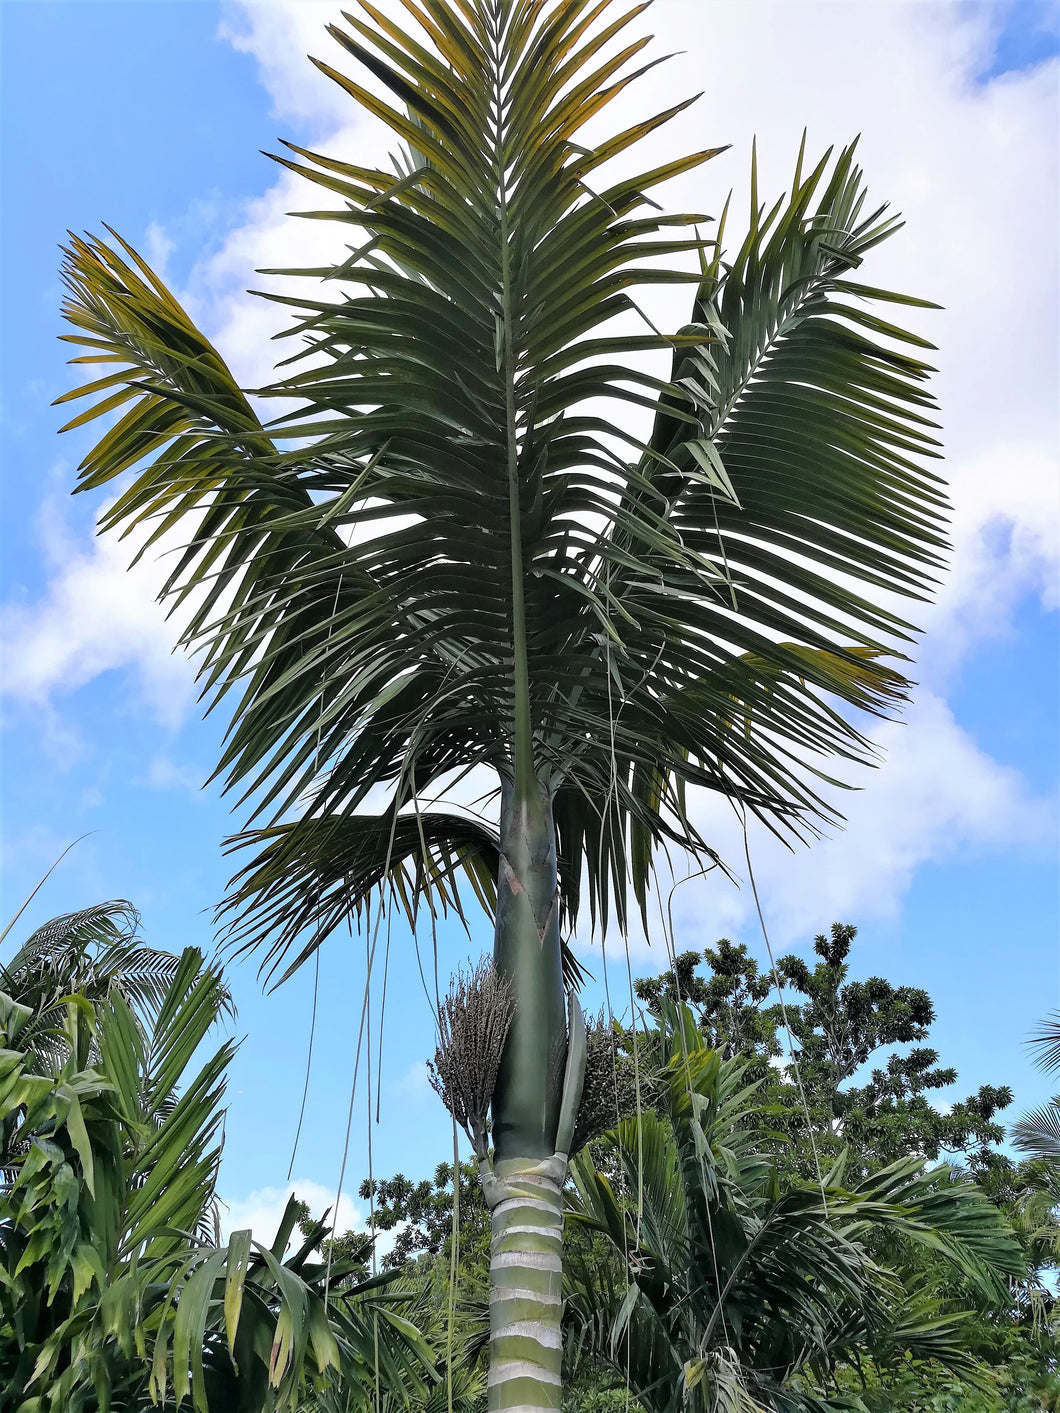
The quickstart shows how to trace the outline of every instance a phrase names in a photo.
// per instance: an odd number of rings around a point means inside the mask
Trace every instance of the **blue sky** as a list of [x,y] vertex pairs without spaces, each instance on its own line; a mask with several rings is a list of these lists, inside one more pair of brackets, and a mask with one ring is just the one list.
[[[933,326],[957,514],[955,572],[925,624],[918,702],[905,725],[882,729],[890,757],[850,800],[848,831],[821,848],[786,858],[755,839],[755,865],[778,949],[803,951],[835,919],[860,924],[854,969],[927,988],[937,1002],[936,1044],[963,1094],[985,1082],[1014,1084],[1018,1108],[1045,1095],[1023,1045],[1035,1021],[1057,1004],[1057,721],[1056,170],[1058,7],[1042,5],[740,5],[661,0],[651,15],[666,49],[686,49],[667,85],[708,92],[685,136],[735,144],[696,201],[716,211],[729,183],[741,188],[753,131],[759,135],[766,182],[784,182],[804,123],[818,147],[861,131],[870,190],[905,211],[909,224],[875,274],[947,304]],[[219,6],[204,0],[3,0],[3,55],[2,636],[3,914],[8,917],[62,848],[87,833],[32,905],[26,924],[112,895],[131,898],[156,946],[211,945],[210,913],[228,877],[219,842],[238,823],[208,778],[225,722],[199,718],[188,665],[168,654],[173,637],[151,600],[157,569],[125,575],[123,547],[91,538],[98,502],[68,495],[87,435],[55,436],[64,419],[50,402],[71,385],[60,343],[58,248],[67,228],[99,231],[106,220],[157,263],[247,383],[267,377],[276,313],[244,297],[253,269],[310,237],[281,214],[299,203],[260,150],[287,136],[338,152],[379,141],[301,56],[328,53],[329,5]],[[312,989],[310,972],[265,997],[249,963],[231,970],[245,1040],[233,1069],[223,1189],[239,1212],[269,1208],[250,1194],[284,1186],[303,1083]],[[450,1151],[449,1121],[424,1081],[432,1024],[407,929],[394,928],[383,1054],[382,1121],[373,1140],[376,1172],[426,1173]],[[324,1194],[338,1179],[364,973],[364,937],[333,938],[323,953],[312,1082],[295,1174]],[[679,946],[706,946],[723,932],[763,951],[746,895],[708,880],[682,886],[674,902]],[[440,974],[489,943],[442,926],[438,940]],[[351,1140],[347,1191],[366,1171],[363,1080]],[[634,973],[658,969],[662,958],[634,937]],[[735,847],[730,824],[703,805],[724,849]],[[623,960],[612,977],[612,996],[628,989]],[[426,971],[433,969],[432,938],[420,929]]]

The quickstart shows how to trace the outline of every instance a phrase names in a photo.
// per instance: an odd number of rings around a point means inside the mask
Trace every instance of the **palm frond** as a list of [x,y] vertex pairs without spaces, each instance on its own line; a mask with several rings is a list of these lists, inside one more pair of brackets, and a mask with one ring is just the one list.
[[120,899],[96,904],[88,908],[51,919],[35,931],[3,967],[3,974],[11,981],[21,973],[29,974],[31,968],[47,965],[51,958],[79,955],[91,947],[106,948],[131,941],[139,928],[139,915],[130,903]]
[[[392,807],[380,815],[346,814],[247,831],[226,841],[229,852],[256,848],[256,854],[235,876],[218,915],[228,945],[240,952],[261,951],[261,968],[278,985],[297,969],[343,922],[369,919],[372,907],[398,907],[413,926],[419,904],[424,897],[444,914],[451,908],[468,928],[458,882],[463,876],[479,906],[492,918],[495,908],[499,846],[495,830],[473,816],[434,809],[397,812]],[[587,975],[567,943],[563,944],[563,968],[568,989],[576,990]]]
[[[914,353],[924,341],[883,321],[859,302],[922,306],[926,302],[854,283],[848,275],[899,224],[878,212],[863,216],[864,189],[851,147],[840,153],[827,177],[828,156],[768,214],[755,206],[747,237],[730,265],[720,244],[699,288],[694,316],[698,328],[725,333],[695,350],[677,349],[671,379],[694,403],[699,423],[695,440],[663,396],[650,445],[660,459],[641,461],[642,485],[632,480],[626,500],[659,497],[687,549],[724,573],[717,593],[697,593],[691,580],[665,576],[675,603],[653,596],[641,570],[615,570],[610,587],[642,630],[639,635],[615,618],[623,675],[631,652],[655,665],[650,675],[635,678],[645,699],[656,693],[681,721],[665,721],[666,740],[681,743],[755,812],[794,823],[831,810],[810,785],[819,755],[872,759],[868,744],[835,706],[879,714],[902,700],[911,685],[891,663],[911,641],[913,629],[878,601],[882,592],[925,597],[941,567],[946,503],[941,481],[921,464],[937,454],[925,381],[931,369]],[[637,563],[647,558],[618,522],[613,538]],[[723,470],[730,495],[715,483]],[[721,700],[727,690],[739,711]]]
[[320,819],[306,817],[296,823],[250,831],[227,840],[230,851],[253,847],[257,852],[235,877],[219,918],[231,918],[230,943],[247,950],[267,945],[261,966],[277,968],[299,936],[310,935],[278,980],[286,979],[339,924],[367,912],[374,898],[381,907],[392,901],[413,922],[419,901],[426,891],[440,909],[461,908],[455,877],[463,871],[482,906],[493,912],[498,851],[496,833],[473,817],[438,811],[398,814],[392,808],[380,815],[352,814]]
[[919,1157],[899,1160],[867,1179],[853,1194],[864,1207],[864,1220],[873,1222],[877,1228],[899,1231],[904,1237],[937,1253],[987,1300],[1005,1305],[1008,1300],[1008,1281],[1026,1276],[1026,1257],[1001,1211],[967,1175],[947,1164],[927,1169]]
[[[378,1369],[381,1388],[390,1394],[425,1395],[433,1382],[433,1352],[400,1310],[410,1297],[386,1292],[396,1273],[360,1280],[358,1263],[341,1258],[330,1263],[320,1251],[330,1231],[322,1221],[295,1253],[285,1258],[284,1249],[298,1218],[297,1199],[291,1197],[272,1245],[254,1240],[250,1231],[236,1232],[224,1246],[200,1245],[185,1256],[168,1280],[160,1327],[172,1331],[172,1344],[155,1341],[151,1399],[164,1403],[171,1388],[177,1407],[187,1398],[200,1413],[217,1406],[235,1406],[254,1394],[281,1407],[298,1408],[309,1389],[335,1393],[342,1388],[364,1390]],[[336,1294],[328,1299],[329,1279]]]
[[[32,1017],[20,1038],[20,1047],[36,1053],[38,1065],[48,1066],[61,1063],[66,997],[77,993],[99,1011],[116,991],[128,1001],[143,1035],[147,1035],[181,967],[181,957],[146,945],[139,933],[140,917],[126,900],[112,900],[54,918],[36,930],[0,970],[0,986],[16,1003],[28,1007]],[[234,1013],[230,996],[222,986],[222,1010]]]
[[1060,1013],[1055,1013],[1040,1024],[1038,1031],[1032,1038],[1030,1043],[1036,1048],[1036,1061],[1042,1069],[1049,1073],[1060,1073]]
[[1047,1103],[1025,1114],[1012,1128],[1012,1141],[1017,1148],[1031,1157],[1043,1159],[1052,1163],[1060,1164],[1060,1095]]

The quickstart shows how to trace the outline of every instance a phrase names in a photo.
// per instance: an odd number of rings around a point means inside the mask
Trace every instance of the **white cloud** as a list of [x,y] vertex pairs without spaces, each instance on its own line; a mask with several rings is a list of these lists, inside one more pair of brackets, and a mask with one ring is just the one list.
[[340,52],[324,30],[327,24],[341,20],[339,5],[319,0],[300,0],[296,3],[271,3],[267,0],[248,5],[225,3],[218,35],[240,52],[252,54],[259,64],[261,80],[273,101],[273,112],[277,117],[309,125],[314,130],[328,130],[349,120],[351,102],[338,88],[318,73],[307,57],[313,55],[338,68],[343,66],[335,60]]
[[312,1217],[320,1219],[329,1211],[328,1223],[341,1233],[351,1230],[364,1230],[364,1216],[348,1195],[343,1193],[336,1208],[336,1190],[309,1178],[299,1178],[283,1187],[265,1187],[252,1191],[245,1196],[221,1201],[221,1219],[222,1239],[227,1240],[232,1232],[249,1228],[253,1233],[254,1239],[265,1244],[272,1244],[289,1199],[293,1195],[308,1205]]
[[1027,597],[1037,598],[1045,611],[1060,609],[1060,470],[1055,447],[1045,438],[1034,440],[1015,437],[988,443],[954,461],[954,478],[961,491],[955,499],[952,535],[954,550],[950,572],[943,581],[936,604],[920,615],[928,629],[923,656],[932,674],[941,674],[971,653],[976,642],[1007,633],[1014,608]]
[[[274,380],[276,363],[297,353],[300,345],[293,340],[274,342],[273,336],[294,322],[280,306],[248,292],[248,286],[255,290],[280,288],[281,280],[255,273],[261,269],[323,266],[346,258],[350,230],[328,222],[294,219],[289,213],[328,203],[330,196],[326,192],[314,196],[308,184],[291,172],[283,172],[276,184],[260,197],[247,203],[243,222],[235,227],[216,252],[192,270],[186,295],[188,310],[216,344],[243,387],[254,388]],[[264,418],[278,415],[282,407],[273,400],[258,410]],[[292,293],[292,281],[285,281],[284,294]]]
[[[945,702],[923,690],[904,722],[881,723],[871,735],[886,754],[884,767],[847,778],[865,788],[836,797],[848,824],[808,847],[796,843],[790,850],[752,820],[748,830],[752,869],[772,940],[784,946],[833,922],[895,917],[918,866],[957,857],[978,857],[1012,848],[1045,850],[1056,830],[1056,802],[1032,797],[1020,775],[990,759],[955,721]],[[742,826],[729,805],[718,797],[699,792],[690,803],[693,820],[740,883],[737,888],[718,870],[676,886],[672,906],[675,941],[679,949],[732,931],[745,936],[759,927],[745,859]],[[660,966],[665,961],[665,926],[653,916],[648,931]],[[643,956],[646,941],[639,935],[631,939],[631,949]],[[659,899],[665,912],[666,885]]]
[[[176,247],[175,242],[159,223],[151,221],[147,227],[145,243],[145,259],[155,272],[165,281],[168,259]],[[93,376],[99,376],[97,371]]]
[[173,652],[177,634],[156,601],[161,576],[156,562],[148,558],[129,570],[130,543],[110,534],[83,544],[73,535],[56,496],[48,495],[42,508],[37,534],[51,574],[44,594],[36,603],[6,603],[0,623],[0,652],[4,661],[3,693],[18,702],[44,708],[54,692],[69,693],[111,669],[132,669],[146,703],[161,723],[174,728],[183,717],[193,693],[193,670],[188,659]]
[[179,765],[166,755],[154,755],[150,762],[145,782],[151,789],[166,790],[183,790],[197,797],[200,793],[205,777],[204,773],[191,767]]

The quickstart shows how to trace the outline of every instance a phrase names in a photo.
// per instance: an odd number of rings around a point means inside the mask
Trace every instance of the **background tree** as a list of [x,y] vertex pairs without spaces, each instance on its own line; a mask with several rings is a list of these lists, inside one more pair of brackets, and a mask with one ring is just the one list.
[[618,1260],[569,1260],[568,1305],[579,1334],[628,1382],[631,1391],[648,1410],[729,1409],[823,1410],[851,1405],[833,1397],[836,1369],[868,1359],[884,1365],[900,1358],[919,1358],[976,1380],[967,1313],[946,1306],[902,1261],[906,1248],[927,1251],[994,1307],[1009,1305],[1008,1279],[1025,1275],[1025,1253],[996,1208],[967,1178],[945,1166],[928,1170],[921,1158],[903,1158],[862,1181],[839,1160],[821,1181],[783,1181],[767,1144],[772,1113],[738,1059],[724,1060],[706,1045],[690,1011],[662,1002],[666,1066],[660,1086],[660,1110],[625,1119],[610,1136],[621,1179],[613,1184],[584,1152],[571,1165],[577,1191],[570,1205],[575,1222],[605,1236]]
[[397,1231],[393,1247],[382,1259],[383,1269],[402,1270],[418,1295],[415,1320],[439,1352],[437,1368],[444,1383],[453,1388],[453,1396],[475,1401],[480,1412],[486,1395],[491,1247],[491,1217],[475,1163],[459,1164],[459,1213],[454,1212],[453,1165],[441,1162],[430,1179],[412,1183],[401,1174],[377,1181],[364,1180],[360,1188],[361,1199],[372,1201],[373,1220],[378,1231]]
[[[858,929],[838,922],[813,942],[818,961],[811,967],[794,953],[777,959],[777,973],[783,992],[783,1007],[777,997],[772,975],[761,971],[745,947],[721,938],[714,948],[677,955],[674,967],[657,977],[635,981],[636,994],[656,1016],[664,998],[689,1005],[708,1044],[751,1063],[751,1073],[765,1083],[773,1101],[784,1106],[776,1125],[797,1140],[790,1154],[804,1176],[815,1172],[814,1147],[819,1161],[827,1163],[844,1147],[864,1174],[906,1156],[958,1156],[978,1173],[999,1161],[996,1149],[1005,1132],[995,1116],[1012,1102],[1008,1086],[987,1085],[943,1111],[930,1103],[930,1092],[956,1083],[956,1070],[939,1064],[938,1052],[924,1044],[936,1015],[927,991],[874,978],[850,981],[850,951]],[[880,1063],[858,1083],[851,1082],[878,1055]],[[710,975],[698,972],[705,960]],[[781,1068],[774,1062],[790,1055]]]
[[[432,1178],[413,1182],[400,1173],[381,1180],[364,1179],[358,1192],[362,1200],[373,1202],[373,1221],[379,1231],[398,1231],[393,1245],[382,1259],[383,1268],[392,1269],[421,1256],[450,1258],[454,1225],[453,1170],[452,1163],[439,1163]],[[459,1236],[462,1280],[472,1276],[481,1281],[488,1281],[488,1255],[490,1235],[490,1223],[475,1163],[460,1163],[460,1219]]]
[[[83,463],[82,488],[98,488],[136,467],[104,522],[164,534],[181,522],[189,535],[166,589],[191,609],[186,641],[202,646],[206,693],[237,699],[220,771],[256,801],[258,825],[236,841],[256,851],[227,899],[233,935],[288,972],[381,886],[415,904],[425,889],[452,904],[460,872],[495,913],[494,958],[515,999],[492,1106],[496,1170],[485,1174],[496,1220],[492,1403],[553,1407],[558,1399],[560,1194],[580,1075],[577,1009],[567,1044],[560,930],[579,916],[583,873],[589,912],[601,926],[645,904],[656,846],[667,843],[710,857],[684,806],[688,785],[718,790],[778,829],[803,829],[831,809],[814,787],[826,757],[868,758],[867,743],[835,705],[880,712],[909,686],[885,658],[901,656],[913,630],[880,602],[882,591],[924,597],[940,562],[945,497],[921,458],[935,454],[922,340],[881,319],[872,306],[920,303],[850,278],[897,221],[869,212],[851,150],[795,174],[791,194],[766,211],[753,184],[749,233],[726,262],[696,212],[665,216],[649,192],[714,155],[704,150],[629,176],[609,166],[686,104],[592,141],[585,126],[631,82],[645,40],[621,34],[638,13],[575,0],[423,0],[409,5],[414,37],[369,3],[329,32],[397,103],[318,62],[318,66],[407,145],[393,172],[298,149],[280,160],[342,199],[325,217],[356,229],[354,254],[329,268],[288,272],[331,282],[289,297],[309,361],[260,393],[300,403],[267,431],[216,352],[130,247],[75,238],[65,268],[71,337],[107,375],[66,395],[93,399],[71,426],[118,408],[122,415]],[[500,798],[497,832],[457,808],[420,808],[476,766],[491,771]],[[688,325],[658,334],[628,291],[658,282],[695,285]],[[599,410],[618,403],[651,421],[642,434]],[[644,371],[642,353],[672,356],[670,377]],[[380,815],[360,812],[380,786],[392,793]]]

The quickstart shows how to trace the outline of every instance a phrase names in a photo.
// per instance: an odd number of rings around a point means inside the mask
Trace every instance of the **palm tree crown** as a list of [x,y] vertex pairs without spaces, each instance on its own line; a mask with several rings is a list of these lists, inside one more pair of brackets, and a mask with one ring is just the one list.
[[[267,431],[217,354],[133,251],[74,238],[66,264],[72,339],[118,370],[68,395],[94,398],[77,422],[132,402],[81,468],[85,489],[142,466],[104,520],[125,527],[154,518],[158,536],[190,512],[196,529],[166,588],[178,600],[199,589],[186,640],[206,645],[205,690],[240,693],[220,770],[279,815],[310,793],[299,820],[242,836],[260,851],[230,899],[238,935],[253,942],[271,934],[277,958],[308,922],[326,930],[385,878],[448,886],[459,864],[489,900],[497,838],[466,814],[412,806],[460,773],[485,764],[503,781],[532,776],[552,800],[564,916],[577,914],[584,866],[594,909],[626,911],[627,878],[643,904],[653,848],[665,840],[704,850],[682,804],[688,783],[720,789],[771,821],[803,822],[828,809],[809,784],[814,753],[865,754],[865,744],[832,703],[876,710],[907,684],[879,660],[910,634],[874,591],[923,595],[939,558],[943,494],[920,460],[932,451],[919,340],[883,322],[867,305],[920,302],[855,283],[850,274],[897,222],[867,211],[851,149],[795,177],[790,196],[767,212],[753,193],[750,230],[734,258],[698,234],[702,215],[663,215],[648,192],[715,155],[704,150],[644,173],[607,165],[687,106],[684,102],[590,148],[579,144],[580,128],[628,85],[645,40],[622,34],[643,6],[612,18],[610,6],[517,0],[407,5],[419,28],[413,37],[368,3],[330,34],[398,100],[395,108],[324,62],[316,65],[404,139],[405,157],[388,173],[296,148],[280,161],[343,199],[339,209],[306,213],[352,226],[357,249],[338,267],[286,272],[325,281],[310,294],[286,297],[306,344],[288,375],[260,393],[301,402]],[[615,317],[638,312],[634,286],[675,281],[696,284],[692,319],[678,335],[623,331]],[[601,399],[655,411],[647,441],[600,415]],[[379,782],[390,782],[394,803],[377,819],[359,812]],[[644,350],[673,351],[669,378],[642,371]]]
[[[148,946],[140,934],[140,916],[126,900],[111,900],[50,919],[35,931],[0,968],[0,992],[24,1014],[20,1032],[21,1049],[36,1056],[37,1065],[50,1066],[64,1053],[61,1035],[70,994],[78,994],[99,1010],[117,990],[131,1006],[133,1017],[141,1027],[148,1026],[179,969],[180,956]],[[219,986],[221,1008],[231,1013],[233,1008],[227,988]]]

